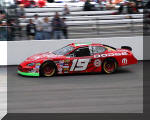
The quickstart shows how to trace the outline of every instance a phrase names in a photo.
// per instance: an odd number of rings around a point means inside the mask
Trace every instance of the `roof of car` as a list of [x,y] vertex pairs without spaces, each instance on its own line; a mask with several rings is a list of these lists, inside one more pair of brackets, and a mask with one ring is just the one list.
[[86,45],[84,46],[89,45],[102,45],[99,43],[94,43],[90,42],[87,42],[83,43],[75,43],[69,44],[76,47],[81,46],[83,46]]

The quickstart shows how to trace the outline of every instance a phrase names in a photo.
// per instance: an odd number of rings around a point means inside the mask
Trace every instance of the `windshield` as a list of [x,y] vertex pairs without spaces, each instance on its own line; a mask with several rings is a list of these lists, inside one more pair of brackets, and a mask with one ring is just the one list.
[[58,55],[64,55],[70,52],[75,48],[71,46],[66,46],[53,52],[51,53]]

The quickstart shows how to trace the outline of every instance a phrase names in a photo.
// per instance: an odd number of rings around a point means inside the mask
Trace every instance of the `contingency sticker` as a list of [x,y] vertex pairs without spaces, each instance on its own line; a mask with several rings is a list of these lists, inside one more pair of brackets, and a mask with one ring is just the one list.
[[94,62],[94,66],[96,67],[100,67],[102,62],[101,61],[100,59],[96,59]]

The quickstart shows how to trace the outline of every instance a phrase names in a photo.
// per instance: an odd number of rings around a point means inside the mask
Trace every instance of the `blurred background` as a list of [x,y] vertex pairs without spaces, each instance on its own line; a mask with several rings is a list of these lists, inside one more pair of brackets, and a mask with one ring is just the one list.
[[[3,41],[9,40],[8,41],[33,40],[40,40],[63,39],[88,38],[111,37],[116,37],[134,36],[143,35],[143,8],[149,8],[149,4],[148,0],[0,0],[0,40]],[[149,25],[145,25],[145,29],[147,33],[149,30]],[[146,23],[149,24],[149,15],[148,13]]]

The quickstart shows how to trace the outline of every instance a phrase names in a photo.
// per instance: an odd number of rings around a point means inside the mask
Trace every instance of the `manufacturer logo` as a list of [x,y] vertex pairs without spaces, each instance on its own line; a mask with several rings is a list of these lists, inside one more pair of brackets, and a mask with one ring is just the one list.
[[122,61],[123,64],[127,64],[128,62],[127,58],[123,58]]
[[94,58],[105,57],[120,56],[123,55],[124,56],[129,54],[127,52],[123,52],[121,53],[111,53],[98,55],[94,55]]

